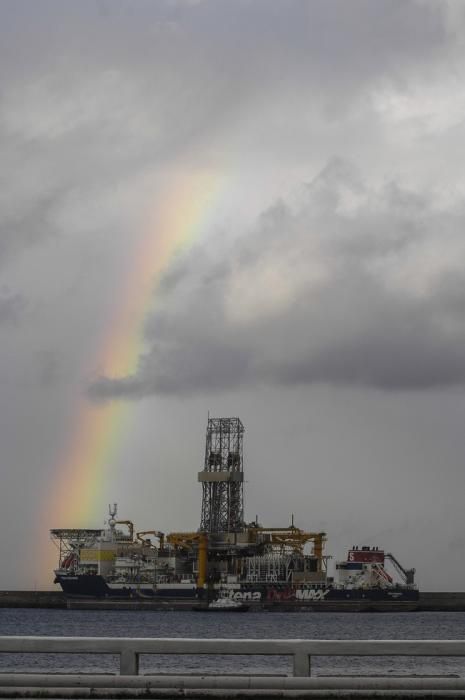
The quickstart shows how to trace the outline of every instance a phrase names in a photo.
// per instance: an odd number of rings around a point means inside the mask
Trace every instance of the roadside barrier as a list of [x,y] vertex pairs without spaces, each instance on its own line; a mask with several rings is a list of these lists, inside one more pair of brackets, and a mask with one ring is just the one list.
[[[106,654],[119,655],[120,662],[119,675],[99,674],[46,674],[0,673],[0,696],[4,697],[14,688],[16,696],[31,696],[31,687],[42,696],[54,697],[50,689],[57,689],[60,697],[73,697],[72,689],[79,688],[79,694],[86,688],[95,697],[104,697],[106,688],[116,697],[121,689],[131,689],[131,695],[147,694],[162,697],[175,689],[187,696],[227,694],[231,696],[266,693],[300,694],[336,697],[336,691],[352,692],[352,697],[360,697],[368,691],[400,693],[409,691],[411,696],[465,697],[465,679],[456,677],[378,677],[358,678],[353,676],[339,677],[311,677],[311,658],[317,656],[358,656],[465,657],[465,641],[453,640],[296,640],[148,638],[34,637],[9,636],[0,638],[0,653]],[[158,655],[255,655],[290,656],[293,660],[293,676],[226,675],[219,672],[213,675],[189,675],[179,674],[139,675],[139,659],[142,654]]]

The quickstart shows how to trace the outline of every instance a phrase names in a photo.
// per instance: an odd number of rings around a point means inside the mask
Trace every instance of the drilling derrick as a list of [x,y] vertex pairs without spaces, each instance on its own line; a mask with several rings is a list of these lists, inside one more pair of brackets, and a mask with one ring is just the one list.
[[198,473],[198,479],[202,484],[203,493],[200,530],[207,533],[228,532],[238,532],[243,530],[243,441],[244,427],[239,418],[208,418],[206,437],[205,464],[204,470]]

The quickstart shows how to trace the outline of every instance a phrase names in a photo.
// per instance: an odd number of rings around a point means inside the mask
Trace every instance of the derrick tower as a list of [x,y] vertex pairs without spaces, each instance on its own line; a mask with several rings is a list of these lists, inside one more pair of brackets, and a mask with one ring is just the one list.
[[230,418],[209,418],[207,426],[204,470],[198,473],[198,479],[202,486],[202,505],[200,530],[207,533],[226,532],[237,532],[243,530],[243,441],[244,427],[240,419],[236,417]]

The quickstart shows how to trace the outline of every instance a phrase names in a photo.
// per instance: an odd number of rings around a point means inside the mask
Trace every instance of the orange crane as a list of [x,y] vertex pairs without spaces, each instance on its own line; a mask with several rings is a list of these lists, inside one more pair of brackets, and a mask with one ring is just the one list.
[[321,562],[323,558],[324,543],[326,542],[326,532],[306,532],[294,526],[286,528],[274,528],[254,527],[248,528],[251,535],[251,541],[258,542],[261,540],[268,543],[273,546],[278,546],[284,549],[289,549],[302,555],[306,542],[313,542],[313,554],[319,561],[319,568],[321,568]]
[[207,578],[207,564],[208,536],[206,532],[178,532],[168,534],[166,538],[167,543],[171,545],[176,549],[192,549],[196,544],[198,548],[197,555],[198,570],[197,583],[197,588],[203,588]]

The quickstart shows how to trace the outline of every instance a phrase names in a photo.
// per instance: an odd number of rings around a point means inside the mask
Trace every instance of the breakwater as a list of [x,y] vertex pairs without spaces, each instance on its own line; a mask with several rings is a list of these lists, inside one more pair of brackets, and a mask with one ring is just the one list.
[[64,594],[60,591],[30,591],[13,590],[9,591],[0,591],[0,608],[52,608],[63,609],[67,607],[67,602]]
[[[174,599],[168,600],[155,599],[145,600],[140,599],[124,600],[80,598],[68,598],[60,591],[0,591],[0,608],[35,608],[121,610],[190,610],[195,601]],[[391,610],[420,611],[442,611],[461,612],[465,611],[465,592],[421,592],[418,602],[410,602],[403,607],[395,603],[395,608],[387,603],[377,605],[372,603],[332,603],[324,601],[317,601],[310,603],[277,603],[269,604],[265,603],[255,606],[253,610],[311,612],[315,611],[324,612],[346,611],[351,612],[387,612]]]

